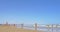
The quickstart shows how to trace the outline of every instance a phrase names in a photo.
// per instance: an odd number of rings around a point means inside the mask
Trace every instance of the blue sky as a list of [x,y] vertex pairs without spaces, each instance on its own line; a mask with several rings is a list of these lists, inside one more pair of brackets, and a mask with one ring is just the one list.
[[21,24],[19,23],[32,24],[36,23],[41,24],[59,24],[60,22],[60,0],[0,0],[0,23],[6,23],[4,22],[8,21],[8,23],[13,24],[11,23]]

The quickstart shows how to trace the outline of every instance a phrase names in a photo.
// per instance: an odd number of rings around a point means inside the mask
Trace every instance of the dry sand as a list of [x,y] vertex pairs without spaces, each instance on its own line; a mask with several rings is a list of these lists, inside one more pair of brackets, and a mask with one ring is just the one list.
[[[37,32],[35,30],[31,30],[25,29],[17,28],[14,26],[4,25],[0,25],[0,32]],[[40,31],[38,32],[42,32],[44,31]]]

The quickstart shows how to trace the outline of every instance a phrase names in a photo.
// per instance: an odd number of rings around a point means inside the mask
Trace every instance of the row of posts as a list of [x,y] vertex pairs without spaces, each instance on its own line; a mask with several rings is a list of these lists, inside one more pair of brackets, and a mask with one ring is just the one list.
[[[56,30],[55,31],[57,32],[58,30],[58,24],[56,24],[55,28],[53,23],[51,26],[51,27],[49,26],[51,25],[47,25],[48,27],[48,32],[54,32],[54,27]],[[50,28],[51,28],[51,30],[53,31],[50,31]]]
[[[51,27],[50,26],[51,25],[46,25],[48,26],[47,29],[48,27],[48,32],[52,32],[53,32],[54,28],[54,24],[52,24]],[[34,28],[35,26],[35,31],[37,31],[37,26],[38,28],[37,23],[35,23]],[[23,28],[23,26],[25,25],[21,24],[21,28]],[[58,26],[57,24],[56,26],[55,29],[56,27],[56,32],[57,32],[57,27],[58,29],[57,25]],[[50,31],[50,29],[51,28],[51,30],[53,31]]]
[[[58,24],[54,27],[54,25],[53,23],[50,28],[50,26],[51,25],[46,25],[48,26],[47,29],[48,27],[48,32],[54,32],[54,28],[56,28],[55,32],[56,31],[57,32],[58,30],[57,31],[58,26],[57,28]],[[37,31],[37,26],[38,28],[37,23],[35,23],[34,27],[35,25],[35,31]],[[23,24],[21,24],[21,28],[23,28]],[[50,31],[50,29],[51,27],[51,30],[53,31]]]
[[[37,27],[38,27],[36,22],[34,26],[35,30],[36,31],[37,31]],[[46,25],[48,26],[47,29],[48,27],[48,32],[50,32],[50,25]],[[52,32],[53,32],[54,29],[53,30],[54,26],[53,28],[54,25],[52,23],[51,27],[52,25],[51,29],[52,27]],[[21,28],[23,29],[24,25],[25,24],[21,24]],[[59,25],[55,25],[57,26],[55,28],[56,28],[56,32],[57,32],[57,27]],[[5,24],[8,25],[8,23]],[[15,24],[14,25],[15,27]]]
[[[37,23],[35,23],[35,26],[34,24],[35,27],[36,32],[37,30]],[[24,26],[24,24],[21,24],[21,28],[25,27]]]

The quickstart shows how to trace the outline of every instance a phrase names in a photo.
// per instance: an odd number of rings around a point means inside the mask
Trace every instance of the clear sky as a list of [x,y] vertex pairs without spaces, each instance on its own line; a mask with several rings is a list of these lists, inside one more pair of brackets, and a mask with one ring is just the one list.
[[8,21],[8,23],[13,24],[11,23],[21,24],[19,23],[32,24],[36,23],[41,24],[59,24],[60,22],[60,0],[0,0],[0,23],[6,23],[4,22]]

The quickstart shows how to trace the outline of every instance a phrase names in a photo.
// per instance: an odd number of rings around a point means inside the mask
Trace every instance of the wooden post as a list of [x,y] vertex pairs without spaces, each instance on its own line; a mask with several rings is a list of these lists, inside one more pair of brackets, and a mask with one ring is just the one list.
[[50,28],[52,28],[52,32],[53,32],[53,28],[54,28],[52,23],[52,27]]
[[50,32],[49,28],[50,29],[49,25],[46,25],[49,27],[46,28],[48,28],[48,32]]
[[8,22],[7,21],[5,25],[8,26]]
[[16,25],[17,24],[14,24],[14,28]]
[[35,23],[35,31],[37,32],[37,23]]
[[56,24],[56,32],[58,32],[58,24]]
[[21,24],[21,28],[23,29],[23,24]]

